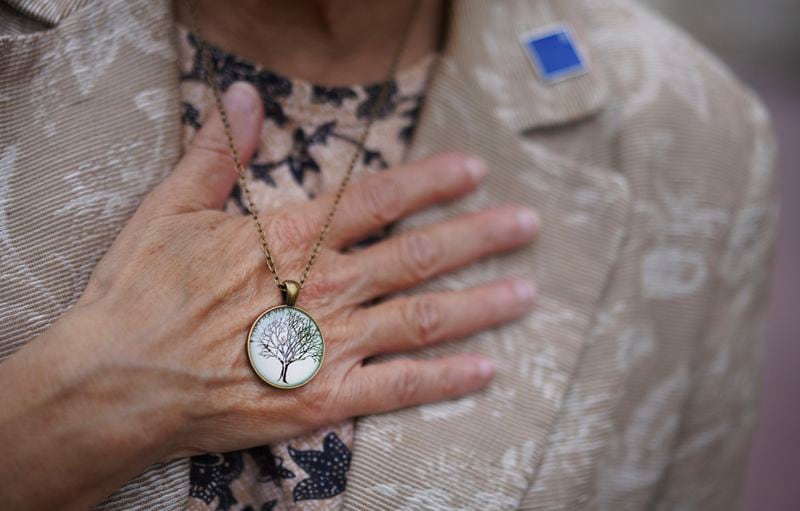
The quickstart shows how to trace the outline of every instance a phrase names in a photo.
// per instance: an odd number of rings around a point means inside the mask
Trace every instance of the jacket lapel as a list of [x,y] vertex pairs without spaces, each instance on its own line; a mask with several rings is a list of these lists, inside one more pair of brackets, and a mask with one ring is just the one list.
[[540,296],[534,312],[520,322],[421,352],[421,358],[463,351],[485,352],[496,360],[499,370],[495,381],[483,392],[457,400],[359,419],[356,423],[354,453],[343,509],[515,509],[533,478],[592,325],[596,305],[611,274],[625,230],[629,206],[628,187],[623,177],[610,169],[585,166],[522,137],[519,132],[577,121],[598,111],[604,105],[607,89],[599,71],[548,88],[539,83],[516,39],[516,34],[566,18],[576,29],[581,23],[569,0],[494,3],[478,0],[457,3],[451,15],[451,29],[445,53],[431,84],[410,157],[417,158],[437,151],[460,150],[476,153],[489,162],[491,173],[481,190],[468,199],[414,216],[398,228],[406,230],[493,204],[508,202],[531,205],[541,213],[543,227],[539,239],[529,248],[470,267],[432,282],[427,289],[458,289],[505,276],[526,276],[536,282]]

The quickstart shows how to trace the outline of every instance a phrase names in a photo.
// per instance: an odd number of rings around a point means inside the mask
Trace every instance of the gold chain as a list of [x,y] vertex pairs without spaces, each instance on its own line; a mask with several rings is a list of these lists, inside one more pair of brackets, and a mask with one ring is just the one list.
[[[234,142],[232,131],[223,102],[210,52],[206,51],[206,44],[197,21],[195,1],[186,0],[193,31],[197,39],[197,46],[203,62],[206,79],[213,92],[215,102],[220,114],[231,155],[238,173],[239,186],[244,193],[248,210],[255,223],[267,267],[271,273],[273,281],[282,291],[286,287],[280,278],[257,210],[246,182],[245,170]],[[415,0],[401,40],[393,55],[389,69],[383,83],[377,100],[372,106],[366,123],[358,140],[347,170],[343,177],[323,226],[312,250],[299,282],[299,287],[302,288],[321,250],[324,241],[330,229],[335,214],[378,113],[385,105],[391,81],[397,70],[421,1]]]

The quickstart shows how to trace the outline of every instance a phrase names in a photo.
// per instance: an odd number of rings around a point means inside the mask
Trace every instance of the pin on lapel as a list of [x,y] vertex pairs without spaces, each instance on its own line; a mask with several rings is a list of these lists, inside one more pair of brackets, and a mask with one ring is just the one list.
[[564,24],[555,24],[525,32],[520,37],[520,41],[525,52],[541,80],[548,84],[552,84],[587,73],[589,69],[589,65],[584,53],[573,36],[570,28]]

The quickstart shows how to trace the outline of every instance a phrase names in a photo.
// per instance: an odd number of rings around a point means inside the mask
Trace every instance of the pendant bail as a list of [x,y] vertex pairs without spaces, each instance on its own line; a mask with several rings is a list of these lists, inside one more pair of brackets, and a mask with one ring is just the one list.
[[283,298],[285,305],[290,306],[294,306],[297,300],[301,287],[299,283],[295,281],[291,280],[284,280],[280,288]]

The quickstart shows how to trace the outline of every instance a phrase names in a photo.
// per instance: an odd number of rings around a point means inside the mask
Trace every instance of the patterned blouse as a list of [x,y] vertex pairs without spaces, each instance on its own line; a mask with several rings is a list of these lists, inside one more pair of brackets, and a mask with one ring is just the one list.
[[[274,208],[285,202],[311,198],[338,185],[374,102],[378,100],[382,83],[330,88],[282,76],[208,44],[223,90],[236,81],[245,80],[256,87],[263,101],[265,115],[259,146],[248,168],[248,181],[256,206]],[[353,431],[353,421],[347,421],[290,440],[241,451],[200,455],[191,459],[190,488],[186,509],[192,511],[225,510],[249,511],[332,510],[340,508],[350,466]],[[436,59],[435,54],[429,56],[400,71],[390,85],[388,102],[378,113],[355,175],[384,170],[400,161],[412,136],[430,71]],[[188,145],[213,105],[213,95],[205,83],[194,35],[178,24],[183,109],[184,145]],[[246,210],[237,187],[233,191],[225,207],[228,212],[245,214]]]

